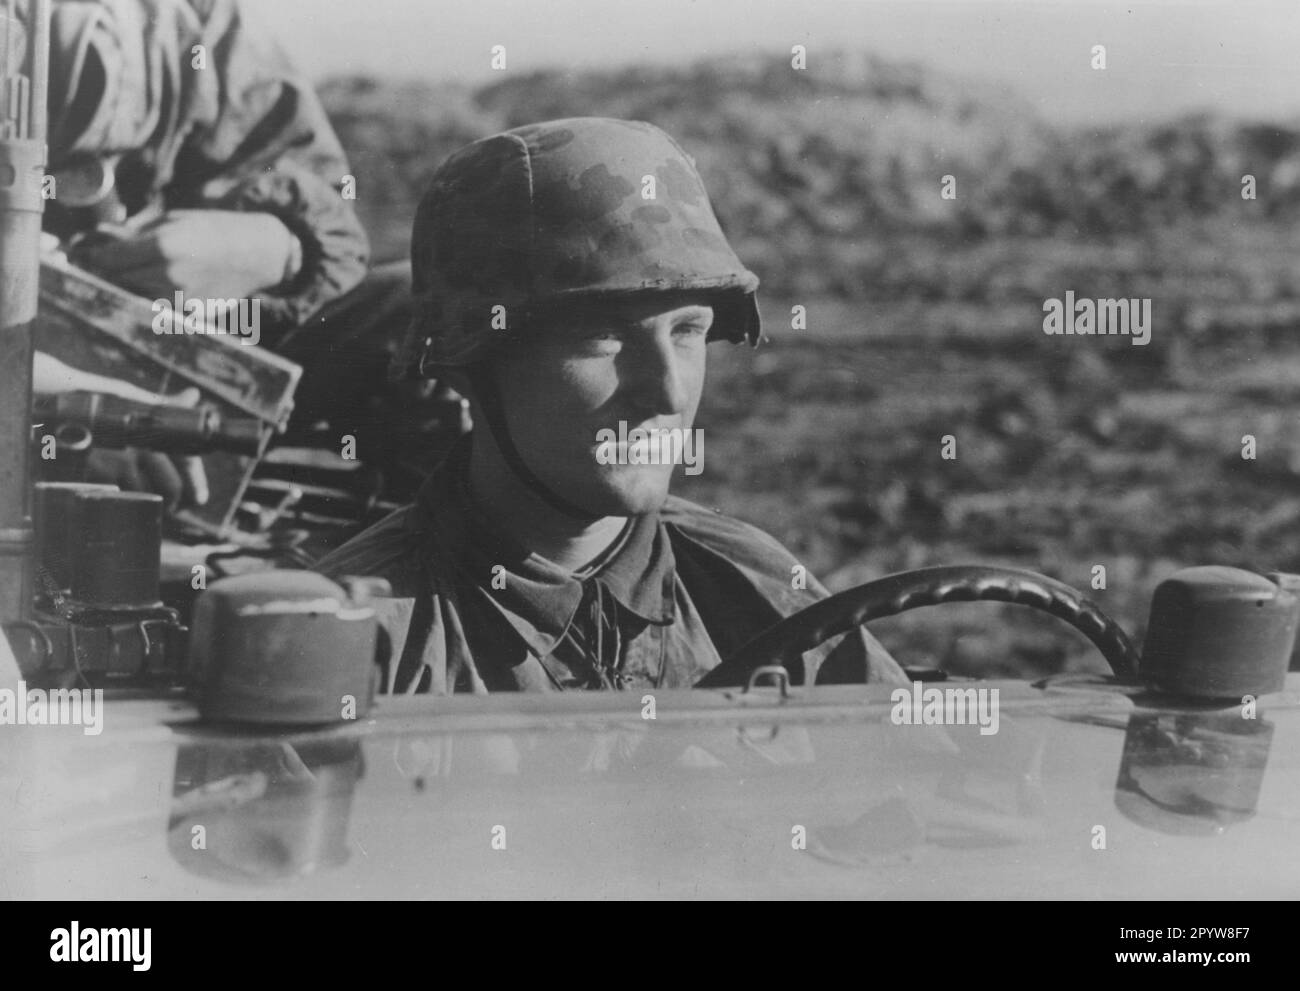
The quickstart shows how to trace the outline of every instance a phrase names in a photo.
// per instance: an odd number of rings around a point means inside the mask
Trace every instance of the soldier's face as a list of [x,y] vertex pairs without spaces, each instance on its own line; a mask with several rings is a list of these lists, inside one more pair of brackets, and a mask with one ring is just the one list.
[[636,429],[675,431],[683,440],[693,425],[704,384],[707,336],[714,316],[705,293],[655,293],[616,301],[585,302],[549,313],[517,348],[506,350],[496,371],[508,426],[522,457],[543,482],[572,503],[599,515],[629,515],[657,510],[666,498],[672,474],[684,468],[664,457],[662,445],[656,463],[629,463],[646,460],[647,450],[608,444],[609,431],[620,438]]

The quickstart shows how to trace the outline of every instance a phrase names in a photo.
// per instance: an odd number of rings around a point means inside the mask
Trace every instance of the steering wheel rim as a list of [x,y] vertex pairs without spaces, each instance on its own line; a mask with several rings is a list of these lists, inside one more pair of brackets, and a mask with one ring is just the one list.
[[1068,623],[1096,646],[1118,679],[1135,680],[1138,654],[1123,629],[1094,603],[1069,585],[1032,571],[999,566],[962,565],[925,568],[887,576],[831,596],[783,619],[751,639],[695,685],[704,689],[744,684],[752,672],[763,665],[782,664],[797,684],[805,680],[802,653],[868,622],[920,607],[958,601],[995,601],[1024,605],[1044,611]]

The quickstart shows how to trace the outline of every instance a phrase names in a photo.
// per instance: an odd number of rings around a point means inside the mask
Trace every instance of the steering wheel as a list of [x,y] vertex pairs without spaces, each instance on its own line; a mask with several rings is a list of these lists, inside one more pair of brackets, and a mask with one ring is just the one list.
[[1137,652],[1123,630],[1080,592],[1061,582],[1028,570],[994,566],[970,565],[934,567],[899,573],[852,588],[818,602],[778,622],[753,638],[695,685],[700,688],[744,685],[756,668],[780,663],[790,672],[792,682],[801,683],[805,674],[802,653],[862,624],[919,607],[962,601],[997,601],[1029,606],[1050,613],[1075,627],[1097,647],[1118,679],[1129,680],[1136,678]]

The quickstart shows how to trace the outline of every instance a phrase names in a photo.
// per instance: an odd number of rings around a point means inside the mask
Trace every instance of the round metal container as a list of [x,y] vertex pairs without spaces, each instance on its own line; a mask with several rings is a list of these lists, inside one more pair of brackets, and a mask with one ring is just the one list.
[[77,493],[74,499],[71,556],[71,598],[79,604],[101,609],[143,609],[161,607],[160,590],[161,527],[163,504],[161,496],[147,493],[91,491]]
[[47,580],[58,590],[65,591],[71,587],[72,537],[72,520],[75,497],[82,492],[118,492],[117,486],[88,483],[62,482],[41,482],[34,485],[33,520],[36,533],[37,560]]

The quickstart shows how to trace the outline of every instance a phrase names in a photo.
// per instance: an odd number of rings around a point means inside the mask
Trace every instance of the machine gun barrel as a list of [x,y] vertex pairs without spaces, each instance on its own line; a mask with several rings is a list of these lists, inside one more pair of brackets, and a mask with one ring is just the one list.
[[112,447],[138,446],[171,453],[200,453],[223,451],[255,457],[260,454],[263,435],[262,422],[252,417],[226,417],[214,408],[190,408],[139,403],[104,394],[85,392],[73,392],[37,398],[34,416],[47,427],[61,427],[71,424],[89,429],[97,446]]

